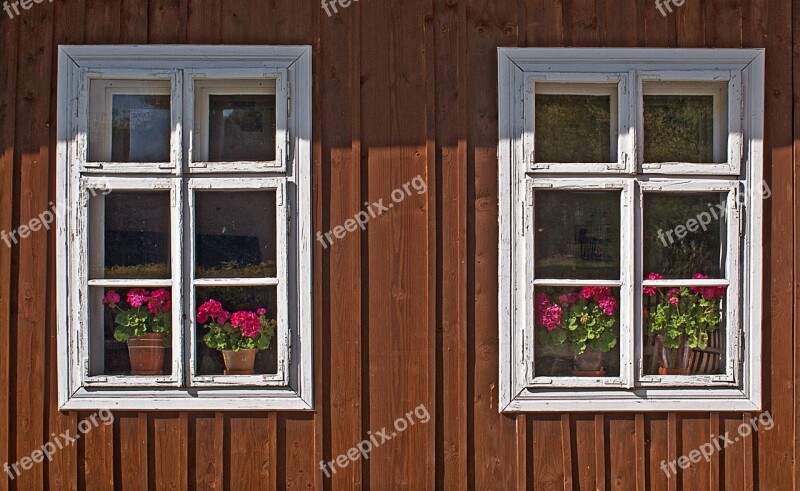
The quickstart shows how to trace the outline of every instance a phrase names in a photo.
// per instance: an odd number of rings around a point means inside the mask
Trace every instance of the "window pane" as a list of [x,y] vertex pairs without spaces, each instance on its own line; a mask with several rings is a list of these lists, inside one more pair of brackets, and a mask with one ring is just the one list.
[[727,194],[715,192],[687,193],[661,193],[649,192],[644,194],[644,219],[643,256],[644,274],[656,273],[665,278],[676,278],[691,279],[698,273],[715,278],[724,278],[725,257],[727,229],[726,202]]
[[170,191],[115,191],[105,196],[96,190],[96,195],[90,199],[90,231],[89,236],[91,261],[90,274],[91,279],[113,278],[124,279],[162,279],[170,277]]
[[535,109],[535,162],[572,163],[617,162],[616,148],[617,132],[616,85],[595,85],[582,93],[578,89],[573,94],[561,84],[536,84]]
[[643,107],[644,125],[644,163],[674,162],[701,163],[726,162],[727,132],[726,83],[687,84],[671,83],[646,83],[644,86]]
[[726,329],[724,317],[724,286],[716,287],[705,287],[655,288],[644,287],[643,301],[644,349],[643,369],[645,374],[678,375],[724,373],[725,363]]
[[237,161],[274,161],[276,149],[276,95],[209,95],[209,162]]
[[90,367],[90,375],[121,375],[150,376],[169,375],[171,370],[171,330],[172,326],[171,305],[171,290],[159,288],[126,288],[122,289],[90,287],[90,323],[91,329],[89,349]]
[[[197,375],[223,375],[226,367],[221,350],[207,346],[204,337],[211,332],[208,326],[216,320],[235,331],[234,340],[244,338],[244,331],[234,326],[237,312],[248,312],[258,316],[261,308],[266,319],[277,320],[277,287],[202,287],[196,289],[196,303],[198,311],[194,313],[196,321],[196,352],[197,366],[195,367]],[[253,369],[255,374],[277,374],[277,327],[274,332],[268,348],[257,352]],[[227,314],[224,318],[219,318],[213,309],[201,309],[208,300],[217,301]],[[233,343],[227,336],[222,339],[208,340],[212,343],[219,342]],[[197,314],[202,310],[211,314],[206,317]]]
[[619,288],[585,287],[567,288],[545,287],[535,291],[535,376],[583,376],[590,377],[619,376]]
[[276,277],[276,193],[272,190],[266,191],[196,191],[195,225],[196,229],[196,277],[201,278],[228,277]]
[[91,83],[90,124],[88,157],[91,162],[170,162],[171,118],[171,108],[170,83],[165,81],[94,80]]
[[620,191],[537,191],[535,193],[535,278],[609,279],[620,279]]

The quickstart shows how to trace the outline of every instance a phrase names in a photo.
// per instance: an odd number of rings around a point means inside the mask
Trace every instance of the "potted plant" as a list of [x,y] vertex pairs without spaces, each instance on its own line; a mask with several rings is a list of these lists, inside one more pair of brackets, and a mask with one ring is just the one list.
[[197,321],[210,331],[203,338],[207,347],[221,352],[225,363],[225,375],[245,375],[254,373],[255,355],[260,351],[268,349],[275,332],[276,320],[266,318],[266,309],[260,308],[254,312],[243,310],[231,314],[223,308],[221,303],[213,299],[209,299],[198,308]]
[[[670,288],[666,290],[653,287],[643,287],[643,294],[654,299],[655,305],[645,312],[644,323],[649,333],[655,337],[655,355],[659,368],[659,375],[688,375],[691,349],[706,349],[708,345],[709,333],[718,329],[721,321],[721,308],[720,301],[726,290],[726,286],[711,286],[709,287],[690,287]],[[663,278],[659,273],[650,273],[647,279],[653,280]],[[694,279],[707,279],[705,275],[696,273]]]
[[127,291],[126,298],[127,309],[120,306],[122,297],[114,290],[108,290],[102,301],[116,314],[114,320],[115,324],[114,337],[117,341],[127,343],[131,367],[131,375],[139,376],[148,375],[163,375],[164,369],[165,347],[169,345],[169,337],[171,329],[171,304],[170,293],[164,289],[147,290],[143,288],[135,288]]
[[565,344],[569,345],[573,354],[574,367],[573,376],[606,376],[606,371],[603,366],[603,356],[617,345],[616,318],[618,303],[608,287],[583,287],[579,293],[574,292],[557,296],[557,302],[552,301],[545,292],[538,292],[535,297],[535,309],[536,325],[540,328],[539,341],[558,345]]

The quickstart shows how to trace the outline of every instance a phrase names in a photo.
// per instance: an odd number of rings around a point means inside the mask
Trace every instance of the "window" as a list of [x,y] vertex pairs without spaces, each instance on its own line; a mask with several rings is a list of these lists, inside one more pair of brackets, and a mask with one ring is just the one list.
[[[309,47],[179,46],[61,46],[59,59],[58,198],[62,210],[58,228],[59,405],[63,409],[240,409],[305,410],[312,409],[311,252],[311,53]],[[214,324],[235,333],[250,349],[226,352],[209,327]]]
[[500,411],[695,410],[760,410],[761,224],[762,196],[763,50],[557,49],[501,48],[499,52],[499,178],[500,208],[499,267]]

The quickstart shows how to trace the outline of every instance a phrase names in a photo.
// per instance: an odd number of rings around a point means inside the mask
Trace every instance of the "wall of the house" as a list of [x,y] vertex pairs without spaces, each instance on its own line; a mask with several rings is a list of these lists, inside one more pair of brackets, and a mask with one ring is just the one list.
[[[420,173],[431,188],[370,223],[367,234],[351,234],[326,251],[315,241],[315,413],[117,413],[115,425],[96,429],[44,465],[36,465],[12,482],[0,478],[0,489],[22,489],[275,488],[300,489],[609,489],[794,489],[799,475],[794,460],[800,428],[795,427],[798,370],[795,242],[798,229],[793,202],[800,197],[794,171],[800,132],[800,80],[791,75],[800,65],[800,6],[790,0],[690,0],[663,18],[650,0],[362,0],[329,19],[316,0],[58,0],[37,3],[12,19],[0,11],[0,230],[11,230],[47,209],[54,197],[56,46],[90,43],[311,44],[314,48],[314,228],[325,232],[355,214],[364,201],[376,201]],[[658,466],[708,442],[711,435],[733,430],[751,415],[710,413],[534,414],[515,416],[497,414],[497,145],[496,48],[500,46],[767,47],[765,173],[773,193],[766,205],[764,384],[766,406],[777,425],[771,430],[746,439],[669,480]],[[35,233],[11,250],[0,242],[0,461],[17,461],[61,431],[74,430],[83,414],[56,411],[54,233]],[[368,430],[377,431],[424,402],[434,416],[327,479],[318,466],[353,447]]]

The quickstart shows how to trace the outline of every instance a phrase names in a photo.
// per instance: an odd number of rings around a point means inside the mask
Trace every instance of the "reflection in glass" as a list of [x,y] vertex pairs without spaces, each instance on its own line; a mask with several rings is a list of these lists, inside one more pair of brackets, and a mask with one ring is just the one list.
[[620,191],[546,191],[536,190],[535,195],[535,278],[609,279],[619,279],[620,271]]
[[103,224],[103,235],[90,237],[91,274],[92,278],[141,279],[162,279],[170,277],[170,191],[115,191],[105,195],[98,193],[90,199],[90,222],[97,224],[95,231]]
[[209,95],[209,162],[254,161],[276,161],[276,95]]
[[[270,286],[262,287],[240,286],[228,287],[197,287],[196,292],[196,305],[200,306],[208,300],[213,299],[220,303],[225,310],[232,315],[240,311],[248,311],[255,312],[259,309],[264,308],[268,319],[277,319],[277,288]],[[225,365],[220,351],[208,348],[203,341],[203,337],[209,332],[200,322],[195,322],[196,330],[196,355],[197,363],[195,368],[197,375],[222,375],[225,369]],[[269,349],[257,351],[254,370],[256,374],[277,374],[277,335],[272,339]]]
[[726,286],[704,286],[700,287],[667,287],[663,288],[643,287],[643,308],[644,352],[643,369],[645,374],[656,375],[718,374],[724,372],[725,336],[724,310]]
[[112,153],[111,158],[113,162],[170,162],[170,95],[113,95],[112,101]]
[[671,162],[703,163],[714,162],[714,103],[712,95],[644,95],[644,161],[648,163]]
[[616,128],[611,129],[611,95],[537,94],[535,98],[535,162],[573,163],[608,162],[617,162],[616,150],[612,145],[612,137],[616,139]]
[[692,278],[694,274],[701,273],[716,278],[724,277],[727,226],[726,209],[726,193],[711,192],[689,193],[663,193],[649,192],[644,194],[643,245],[643,262],[645,275],[653,272],[661,275],[665,278]]
[[619,376],[619,289],[604,287],[545,287],[535,289],[535,376],[583,376],[590,377]]
[[195,223],[196,229],[196,277],[201,278],[225,277],[229,278],[258,277],[276,277],[276,192],[271,191],[196,191]]
[[[169,288],[117,288],[89,287],[90,307],[89,322],[91,327],[89,356],[90,360],[90,375],[169,375],[171,370],[171,294]],[[130,357],[138,355],[130,352],[128,336],[142,336],[144,335],[157,335],[153,346],[139,351],[139,356],[144,355],[140,369],[146,369],[148,361],[152,355],[163,356],[163,362],[155,366],[155,373],[134,373]],[[160,349],[164,349],[161,353],[155,354]]]

